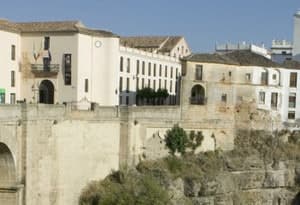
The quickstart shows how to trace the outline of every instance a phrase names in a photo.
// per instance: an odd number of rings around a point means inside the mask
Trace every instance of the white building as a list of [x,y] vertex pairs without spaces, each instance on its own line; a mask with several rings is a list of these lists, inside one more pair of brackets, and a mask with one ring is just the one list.
[[294,16],[294,28],[293,45],[293,53],[294,59],[300,61],[300,11],[298,11]]
[[243,42],[241,43],[234,44],[228,43],[224,44],[216,45],[215,49],[216,53],[223,54],[229,53],[235,51],[250,51],[257,54],[265,57],[266,58],[271,59],[271,56],[269,52],[265,47],[263,43],[261,46],[256,45],[251,43],[249,44],[245,42]]
[[292,52],[293,46],[291,42],[284,40],[274,40],[272,41],[271,50],[271,57],[272,61],[279,63],[283,63],[286,60],[292,60]]
[[[0,20],[0,26],[1,46],[0,51],[5,60],[0,62],[0,66],[7,69],[0,69],[0,103],[14,103],[18,100],[24,100],[30,103],[72,103],[83,108],[89,108],[93,102],[103,106],[119,105],[119,99],[121,104],[135,104],[135,94],[137,90],[136,84],[145,87],[158,88],[161,80],[161,86],[167,89],[171,95],[175,95],[176,74],[181,73],[180,57],[190,54],[190,50],[183,37],[154,37],[150,39],[164,39],[159,45],[159,51],[147,50],[145,46],[155,45],[149,41],[144,42],[144,48],[137,49],[121,46],[119,37],[111,32],[86,28],[81,22],[75,21],[45,22],[15,23],[4,20]],[[141,76],[137,73],[136,66],[138,60],[141,65]],[[163,76],[158,75],[160,71],[167,74]],[[146,70],[142,73],[143,62]],[[168,103],[173,103],[172,98]],[[124,69],[121,65],[121,58]]]

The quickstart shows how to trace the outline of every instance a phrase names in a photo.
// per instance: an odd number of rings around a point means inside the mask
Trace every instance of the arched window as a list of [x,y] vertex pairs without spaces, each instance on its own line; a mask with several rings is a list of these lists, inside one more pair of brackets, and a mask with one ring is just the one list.
[[202,86],[198,84],[198,85],[193,86],[192,90],[191,91],[190,103],[196,105],[202,105],[206,104],[205,91],[205,90]]

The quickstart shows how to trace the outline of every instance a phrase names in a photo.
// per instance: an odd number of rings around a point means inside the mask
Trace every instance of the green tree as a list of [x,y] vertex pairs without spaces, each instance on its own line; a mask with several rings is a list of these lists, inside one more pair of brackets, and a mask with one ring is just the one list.
[[187,134],[183,128],[179,127],[179,125],[177,124],[175,125],[174,125],[172,129],[167,131],[166,135],[165,140],[166,145],[170,151],[170,152],[173,156],[176,152],[183,154],[184,154],[189,141],[187,135]]

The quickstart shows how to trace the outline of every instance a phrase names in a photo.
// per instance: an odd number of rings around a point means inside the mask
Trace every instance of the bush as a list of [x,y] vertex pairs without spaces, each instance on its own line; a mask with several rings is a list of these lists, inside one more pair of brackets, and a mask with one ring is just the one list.
[[167,192],[162,188],[157,179],[150,175],[137,173],[137,172],[132,170],[125,173],[120,171],[118,172],[114,172],[103,181],[101,182],[94,182],[89,185],[82,193],[80,199],[80,205],[154,205],[165,205],[169,204],[169,196]]
[[173,155],[177,152],[183,154],[184,154],[188,143],[188,139],[187,134],[184,129],[180,127],[176,124],[177,125],[174,125],[172,129],[167,131],[165,139],[165,141],[167,148],[171,151],[169,152]]

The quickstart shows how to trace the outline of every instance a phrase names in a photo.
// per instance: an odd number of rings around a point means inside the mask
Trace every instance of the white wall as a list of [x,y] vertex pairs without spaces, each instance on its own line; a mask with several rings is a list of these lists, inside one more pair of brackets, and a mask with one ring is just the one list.
[[[175,58],[158,54],[151,53],[135,49],[124,47],[120,47],[120,52],[118,62],[118,68],[119,76],[123,78],[123,92],[120,93],[123,99],[123,105],[125,102],[126,96],[129,96],[129,104],[135,104],[135,97],[136,91],[137,77],[139,80],[139,89],[143,88],[142,87],[142,79],[144,79],[144,87],[149,87],[148,82],[150,79],[150,87],[156,90],[159,88],[159,80],[161,80],[161,88],[165,88],[165,80],[166,82],[166,88],[171,95],[175,95],[176,75],[176,69],[179,76],[181,73],[181,64],[179,60]],[[126,93],[126,79],[129,78],[130,86],[129,93]],[[120,71],[120,57],[123,57],[123,71]],[[130,60],[130,72],[127,72],[127,61],[128,57]],[[145,72],[143,76],[142,72],[142,63],[145,62]],[[151,75],[149,75],[148,68],[150,62],[151,64]],[[137,74],[137,60],[139,60],[139,74]],[[159,74],[160,64],[162,67],[162,72],[160,77]],[[154,63],[156,66],[156,74],[154,77]],[[167,78],[165,75],[166,65],[167,67]],[[171,68],[174,71],[171,78]],[[155,80],[155,86],[153,85]],[[170,91],[170,86],[172,87]],[[118,89],[119,91],[119,84]]]
[[[20,55],[21,53],[21,42],[20,44],[21,39],[19,34],[3,31],[0,30],[0,54],[1,58],[0,63],[0,89],[5,89],[5,103],[10,103],[10,94],[15,92],[16,96],[16,100],[20,100],[21,96],[20,95],[20,89],[21,85],[20,76],[20,71],[19,64],[21,61]],[[16,49],[16,53],[15,60],[11,59],[11,45],[15,45]],[[11,85],[11,71],[15,71],[15,85],[13,88]]]
[[[119,39],[115,37],[113,38],[102,38],[79,34],[78,55],[78,63],[77,90],[78,93],[76,101],[80,101],[85,98],[91,102],[96,102],[100,105],[118,105],[118,96],[116,92],[118,80],[118,75],[117,71],[118,67],[118,51]],[[89,87],[88,92],[85,92],[85,79],[88,79]],[[98,47],[95,45],[97,44],[101,45]]]
[[298,11],[294,16],[294,33],[293,48],[293,52],[294,58],[299,61],[300,61],[300,11]]

